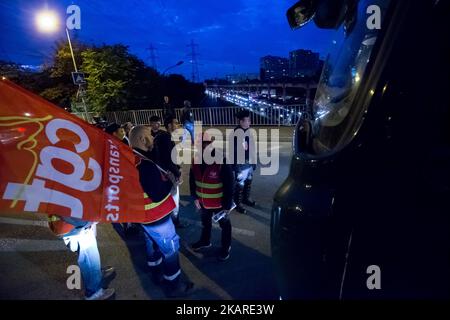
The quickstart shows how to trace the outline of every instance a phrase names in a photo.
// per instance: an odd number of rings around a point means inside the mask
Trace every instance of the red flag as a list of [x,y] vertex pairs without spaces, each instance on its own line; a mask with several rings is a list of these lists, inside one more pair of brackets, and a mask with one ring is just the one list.
[[37,212],[77,218],[88,221],[109,222],[145,222],[150,220],[145,214],[143,193],[135,163],[135,157],[131,149],[120,141],[36,95],[6,80],[0,80],[0,211]]

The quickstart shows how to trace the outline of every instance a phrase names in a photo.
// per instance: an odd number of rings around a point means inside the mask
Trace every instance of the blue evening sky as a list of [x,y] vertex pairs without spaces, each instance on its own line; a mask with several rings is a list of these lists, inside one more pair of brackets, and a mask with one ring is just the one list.
[[[230,73],[259,72],[259,58],[265,55],[277,55],[287,57],[290,50],[301,49],[310,49],[325,55],[331,44],[333,31],[318,30],[312,23],[300,30],[292,31],[289,27],[285,17],[286,10],[297,1],[293,0],[189,0],[79,0],[75,1],[63,0],[0,0],[0,59],[13,61],[23,64],[39,65],[49,59],[57,39],[64,39],[65,33],[66,8],[71,4],[77,4],[81,9],[81,30],[71,31],[71,36],[76,37],[84,42],[98,44],[112,44],[121,43],[129,46],[131,52],[151,65],[149,48],[150,44],[157,48],[157,66],[160,71],[182,59],[186,62],[172,71],[190,78],[191,70],[188,45],[192,38],[198,45],[198,54],[200,79],[220,77]],[[43,34],[38,32],[35,25],[35,13],[45,7],[56,10],[62,21],[60,31],[53,34]]]

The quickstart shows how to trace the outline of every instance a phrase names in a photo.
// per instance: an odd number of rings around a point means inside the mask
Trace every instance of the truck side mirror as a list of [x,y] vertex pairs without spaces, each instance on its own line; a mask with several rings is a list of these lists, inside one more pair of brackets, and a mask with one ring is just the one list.
[[286,14],[290,27],[295,30],[301,27],[313,19],[317,27],[325,29],[337,29],[343,22],[348,20],[347,26],[351,26],[354,18],[352,16],[355,11],[357,0],[301,0],[288,9]]
[[288,9],[286,14],[289,25],[294,30],[301,27],[310,21],[314,16],[316,10],[317,0],[301,0]]

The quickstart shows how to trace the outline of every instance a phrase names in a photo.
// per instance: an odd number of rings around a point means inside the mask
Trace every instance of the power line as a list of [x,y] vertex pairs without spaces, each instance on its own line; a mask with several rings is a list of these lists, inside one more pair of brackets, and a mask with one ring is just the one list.
[[198,56],[199,54],[197,52],[198,46],[199,45],[194,43],[194,40],[191,40],[191,43],[186,46],[191,48],[191,52],[188,56],[190,57],[190,61],[192,66],[191,77],[191,81],[194,83],[198,83],[199,81],[198,61]]
[[157,70],[157,65],[156,61],[157,57],[156,54],[156,50],[157,48],[152,45],[154,44],[150,44],[150,47],[146,49],[150,51],[151,66],[156,70]]

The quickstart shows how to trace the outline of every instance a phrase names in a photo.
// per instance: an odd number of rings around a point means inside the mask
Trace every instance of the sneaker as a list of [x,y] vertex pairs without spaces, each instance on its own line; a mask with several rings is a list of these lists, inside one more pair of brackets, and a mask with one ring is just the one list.
[[85,300],[107,300],[109,299],[115,295],[115,290],[111,288],[107,289],[100,288],[96,293],[95,293],[88,297],[85,297]]
[[230,257],[230,255],[231,247],[227,248],[229,249],[221,249],[218,256],[218,260],[221,261],[225,261],[229,259]]
[[111,277],[115,276],[116,272],[114,267],[110,266],[106,266],[106,267],[101,268],[102,276],[103,279],[109,279]]
[[186,297],[193,293],[194,284],[193,282],[182,280],[178,278],[172,281],[169,281],[165,280],[165,293],[168,298],[177,298]]
[[150,269],[152,282],[156,285],[161,285],[164,281],[162,264],[155,266],[150,266],[149,269]]
[[110,266],[108,266],[101,269],[102,275],[102,288],[104,288],[106,289],[111,281],[115,278],[116,274],[116,272],[114,268]]
[[191,248],[195,251],[197,251],[203,249],[208,248],[212,246],[211,242],[209,242],[199,241],[191,245]]
[[236,207],[236,211],[242,214],[246,214],[247,212],[245,208],[240,205],[239,205]]

